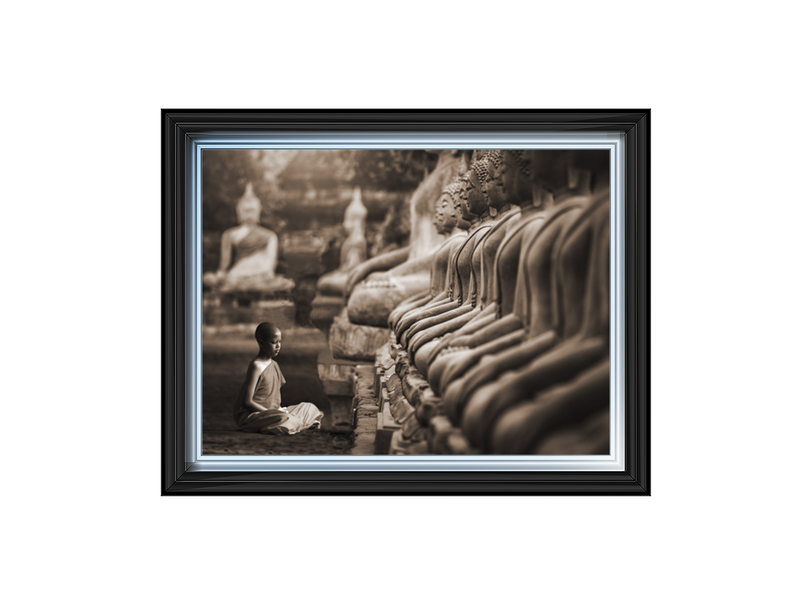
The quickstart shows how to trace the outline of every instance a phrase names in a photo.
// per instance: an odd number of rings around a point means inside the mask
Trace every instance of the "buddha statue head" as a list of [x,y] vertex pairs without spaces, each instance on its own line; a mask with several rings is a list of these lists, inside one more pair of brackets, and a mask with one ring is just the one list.
[[243,195],[238,201],[236,207],[237,220],[241,224],[252,226],[259,224],[261,209],[261,203],[254,193],[252,184],[249,182]]
[[435,206],[432,221],[434,226],[438,234],[442,235],[446,233],[444,222],[444,215],[443,206],[448,200],[447,194],[444,190],[437,201]]
[[541,198],[542,191],[549,193],[555,193],[565,188],[568,183],[568,170],[570,158],[570,151],[551,149],[532,149],[524,152],[524,157],[528,162],[532,186],[532,195],[535,200]]
[[353,237],[357,236],[362,237],[366,227],[367,210],[362,201],[362,195],[360,187],[356,187],[353,192],[352,200],[345,210],[343,225],[349,236]]
[[531,204],[533,200],[531,174],[529,163],[522,150],[492,150],[483,155],[484,163],[478,162],[479,177],[482,182],[482,191],[486,196],[489,206],[489,210],[492,217],[512,204],[521,205]]
[[581,149],[569,151],[570,175],[570,179],[580,181],[578,186],[583,186],[589,190],[596,191],[606,188],[609,184],[610,153],[608,150],[592,149]]
[[457,178],[446,187],[438,201],[436,209],[440,215],[441,227],[439,234],[449,235],[456,227],[462,230],[466,230],[469,226],[469,222],[464,219],[461,213],[460,204],[460,191],[461,187],[460,178]]
[[468,171],[461,178],[461,182],[460,195],[462,216],[469,222],[475,222],[488,213],[488,201],[482,189],[483,183],[481,179],[488,172],[487,163],[484,158],[473,160]]
[[504,178],[505,184],[505,189],[508,194],[508,202],[516,204],[524,207],[533,203],[532,184],[533,180],[530,159],[525,150],[507,150],[503,152],[504,164],[506,166]]
[[488,204],[490,215],[494,216],[507,205],[507,197],[504,179],[506,168],[503,159],[502,151],[496,150],[486,152],[481,161],[475,162],[474,166],[481,188],[481,190]]

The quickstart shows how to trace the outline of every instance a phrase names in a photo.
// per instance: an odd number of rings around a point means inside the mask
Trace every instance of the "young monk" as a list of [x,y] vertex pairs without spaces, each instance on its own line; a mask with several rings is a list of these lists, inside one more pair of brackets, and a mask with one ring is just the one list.
[[291,435],[311,428],[320,429],[323,414],[313,403],[303,402],[295,406],[281,407],[280,389],[286,382],[278,365],[275,360],[281,349],[282,335],[279,329],[271,323],[266,322],[259,325],[256,330],[255,336],[260,348],[258,355],[252,360],[248,367],[245,381],[235,401],[233,412],[235,423],[244,431],[280,435]]

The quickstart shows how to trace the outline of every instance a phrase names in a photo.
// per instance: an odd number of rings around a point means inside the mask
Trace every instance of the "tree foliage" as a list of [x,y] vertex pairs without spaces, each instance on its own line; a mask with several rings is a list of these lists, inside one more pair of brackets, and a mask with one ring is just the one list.
[[235,207],[238,200],[244,194],[248,182],[252,183],[254,192],[262,203],[262,223],[275,229],[281,202],[273,179],[266,177],[266,167],[256,159],[255,152],[237,149],[209,149],[202,152],[202,208],[203,230],[220,232],[237,224]]
[[352,184],[363,187],[393,191],[411,191],[420,183],[427,173],[435,167],[438,155],[424,150],[392,149],[390,150],[351,150],[351,159],[354,171]]

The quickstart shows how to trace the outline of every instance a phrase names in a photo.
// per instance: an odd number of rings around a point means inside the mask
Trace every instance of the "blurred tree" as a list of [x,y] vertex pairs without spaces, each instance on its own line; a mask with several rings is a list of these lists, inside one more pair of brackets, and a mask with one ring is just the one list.
[[351,160],[354,171],[351,184],[358,186],[391,191],[412,191],[435,166],[437,161],[437,154],[422,150],[392,149],[390,150],[351,150]]
[[276,150],[266,151],[235,149],[207,149],[202,152],[202,227],[203,233],[202,256],[203,268],[205,272],[217,270],[220,256],[220,241],[223,231],[237,225],[236,204],[244,193],[247,185],[251,181],[255,193],[262,203],[261,223],[279,234],[284,230],[285,221],[278,216],[284,204],[276,185],[276,175],[294,155],[295,151]]
[[206,149],[202,155],[202,230],[209,232],[221,232],[237,224],[235,207],[238,200],[244,193],[248,182],[252,183],[255,194],[262,201],[262,212],[261,223],[277,232],[283,230],[278,216],[283,204],[277,192],[275,180],[265,164],[265,158],[260,151],[233,149]]

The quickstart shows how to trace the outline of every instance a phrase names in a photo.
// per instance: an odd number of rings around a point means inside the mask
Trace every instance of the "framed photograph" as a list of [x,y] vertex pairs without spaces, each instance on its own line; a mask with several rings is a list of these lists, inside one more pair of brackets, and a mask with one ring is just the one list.
[[650,494],[649,321],[650,110],[162,110],[162,494]]

